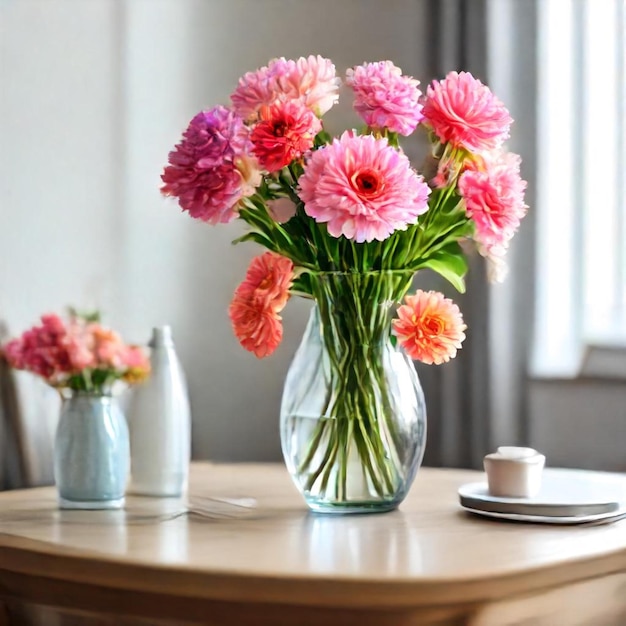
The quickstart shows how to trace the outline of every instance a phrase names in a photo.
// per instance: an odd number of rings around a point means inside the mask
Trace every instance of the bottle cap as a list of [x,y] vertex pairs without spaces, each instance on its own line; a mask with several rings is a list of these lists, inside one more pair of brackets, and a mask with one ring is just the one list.
[[168,324],[163,326],[153,328],[152,335],[151,339],[148,345],[152,348],[163,347],[170,347],[174,345],[172,335],[171,327]]

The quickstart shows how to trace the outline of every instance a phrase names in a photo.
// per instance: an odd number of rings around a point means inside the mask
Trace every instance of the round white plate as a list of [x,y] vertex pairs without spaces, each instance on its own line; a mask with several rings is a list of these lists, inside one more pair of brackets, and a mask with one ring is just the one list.
[[465,511],[478,515],[495,519],[508,520],[522,522],[553,524],[565,524],[570,525],[577,524],[606,523],[626,518],[626,507],[615,512],[595,515],[584,515],[571,517],[563,516],[552,516],[530,515],[507,513],[497,513],[466,507],[462,507]]
[[473,512],[501,519],[515,519],[519,521],[542,521],[555,520],[551,523],[575,523],[595,521],[617,517],[626,513],[626,475],[612,473],[570,469],[548,468],[543,472],[541,489],[537,496],[530,498],[507,498],[491,496],[486,482],[464,484],[458,491],[461,506]]

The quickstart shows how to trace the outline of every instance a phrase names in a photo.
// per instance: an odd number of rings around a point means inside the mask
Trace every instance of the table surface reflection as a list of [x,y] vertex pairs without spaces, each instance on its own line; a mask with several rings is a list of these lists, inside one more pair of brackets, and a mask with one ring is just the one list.
[[350,607],[381,606],[409,606],[486,601],[506,594],[528,593],[549,584],[554,586],[626,569],[626,528],[624,522],[592,527],[548,526],[497,522],[468,515],[458,506],[457,487],[482,478],[480,472],[422,468],[406,501],[395,512],[371,515],[327,516],[310,513],[281,464],[223,464],[193,463],[189,493],[185,500],[128,497],[125,511],[62,511],[57,508],[55,488],[0,493],[0,591],[10,594],[17,584],[10,576],[44,578],[60,586],[64,582],[128,591],[175,594],[224,602],[256,602]]

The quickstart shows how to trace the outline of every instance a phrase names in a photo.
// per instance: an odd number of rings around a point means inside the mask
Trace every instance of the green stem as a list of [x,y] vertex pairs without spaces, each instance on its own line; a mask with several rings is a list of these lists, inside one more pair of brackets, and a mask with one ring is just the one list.
[[[392,349],[389,342],[390,326],[388,308],[391,303],[399,301],[411,284],[412,272],[383,272],[341,273],[337,272],[313,273],[309,276],[312,292],[317,304],[321,336],[327,360],[330,390],[326,412],[314,430],[303,459],[299,465],[299,471],[307,475],[306,490],[324,494],[331,488],[338,502],[347,502],[351,497],[351,481],[363,481],[372,499],[384,500],[392,498],[402,480],[398,454],[394,448],[394,432],[387,376],[383,362],[388,351]],[[358,475],[348,467],[360,467]]]

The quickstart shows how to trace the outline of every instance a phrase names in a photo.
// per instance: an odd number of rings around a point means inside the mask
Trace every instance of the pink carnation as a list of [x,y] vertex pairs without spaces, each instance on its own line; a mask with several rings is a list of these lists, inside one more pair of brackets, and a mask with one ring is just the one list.
[[513,236],[526,212],[524,197],[526,182],[520,178],[520,157],[513,153],[503,153],[497,152],[487,155],[484,159],[480,159],[463,172],[459,180],[458,189],[464,199],[467,214],[475,223],[475,239],[479,245],[482,255],[495,257],[502,257],[510,240]]
[[335,67],[331,60],[322,57],[311,55],[307,57],[301,57],[295,61],[288,61],[288,71],[282,74],[277,74],[277,80],[281,97],[298,100],[320,117],[328,111],[338,100],[338,92],[340,81],[336,74]]
[[254,177],[254,168],[249,161],[245,161],[245,167],[240,170],[245,154],[250,148],[248,131],[241,119],[226,107],[218,106],[210,110],[201,112],[194,117],[183,135],[183,139],[169,155],[169,164],[164,170],[162,177],[164,184],[161,190],[164,195],[177,197],[181,207],[193,217],[213,224],[230,222],[237,217],[237,205],[244,195],[251,195],[255,189],[249,183]]
[[509,135],[509,129],[512,119],[507,109],[497,97],[484,85],[467,72],[450,72],[443,81],[434,81],[427,89],[427,97],[423,109],[424,123],[432,129],[442,143],[449,143],[455,147],[461,147],[471,151],[483,151],[498,148]]
[[59,384],[72,370],[72,364],[66,345],[67,329],[62,319],[53,313],[41,317],[41,325],[32,328],[24,332],[22,336],[9,342],[4,348],[4,353],[10,365],[15,368],[28,370],[42,377],[52,384]]
[[288,62],[283,58],[273,59],[269,64],[253,72],[248,72],[239,79],[237,88],[230,96],[233,108],[239,116],[247,120],[256,119],[257,113],[263,105],[268,106],[274,103],[278,97],[278,76],[288,73]]
[[302,155],[313,147],[316,134],[321,130],[322,126],[320,121],[313,112],[300,103],[293,102],[278,102],[271,106],[262,106],[260,113],[260,121],[254,126],[250,137],[253,147],[253,152],[258,159],[261,167],[271,173],[278,171]]
[[392,321],[392,331],[410,358],[429,364],[441,364],[455,357],[457,352],[465,338],[464,330],[466,329],[461,312],[456,304],[439,292],[418,290],[414,295],[405,297],[405,304],[399,307],[397,313],[398,319]]
[[420,103],[421,92],[418,88],[419,82],[411,77],[402,75],[402,71],[390,61],[372,62],[347,70],[345,83],[355,91],[354,108],[370,128],[387,129],[406,136],[412,133],[422,118],[422,107]]
[[300,58],[294,61],[283,58],[274,59],[266,66],[254,72],[247,72],[239,81],[238,86],[230,97],[233,107],[240,116],[249,121],[256,120],[261,107],[271,105],[278,101],[299,101],[320,117],[338,101],[338,89],[340,81],[336,76],[335,67],[331,61],[318,55]]
[[430,190],[422,178],[411,168],[408,157],[389,145],[386,139],[377,139],[370,135],[358,136],[346,132],[331,144],[313,153],[299,181],[300,189],[299,194],[305,205],[305,212],[319,223],[327,223],[328,232],[335,237],[343,235],[358,242],[387,239],[395,230],[405,230],[409,224],[416,224],[419,215],[426,211]]

